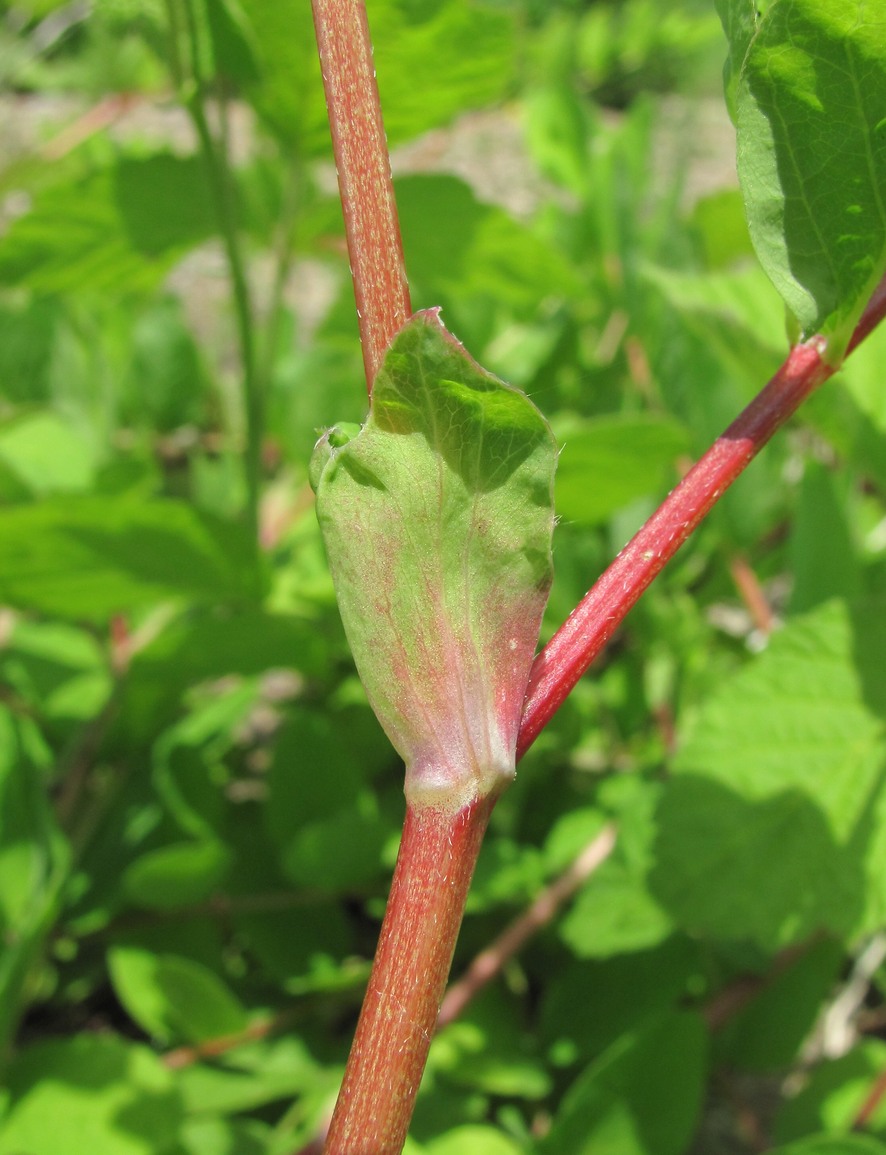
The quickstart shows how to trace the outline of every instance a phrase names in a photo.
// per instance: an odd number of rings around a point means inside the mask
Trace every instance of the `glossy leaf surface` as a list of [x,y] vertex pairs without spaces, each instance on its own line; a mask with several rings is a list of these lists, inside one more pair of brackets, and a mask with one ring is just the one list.
[[760,18],[751,0],[721,0],[719,7],[731,44],[729,72],[738,137],[738,166],[752,236],[758,257],[804,333],[825,332],[838,358],[861,311],[886,268],[886,19],[880,6],[861,0],[786,0],[770,5]]

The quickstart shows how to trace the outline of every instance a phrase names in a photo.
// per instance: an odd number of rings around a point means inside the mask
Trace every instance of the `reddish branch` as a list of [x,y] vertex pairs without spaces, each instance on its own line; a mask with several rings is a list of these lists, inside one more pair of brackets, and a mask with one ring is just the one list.
[[[805,399],[836,370],[823,359],[824,343],[819,337],[793,348],[784,364],[757,397],[698,462],[610,566],[539,655],[533,666],[518,743],[518,758],[527,750],[653,579],[669,561],[725,491]],[[350,252],[369,387],[386,346],[407,319],[410,309],[397,217],[363,0],[312,0]],[[847,348],[850,353],[886,316],[886,277],[874,293]]]
[[347,238],[367,383],[370,390],[387,345],[412,314],[385,134],[377,88],[364,0],[312,0],[312,4]]
[[[401,1150],[443,992],[470,879],[492,802],[486,799],[450,818],[437,812],[408,810],[395,876],[368,991],[325,1150],[328,1155],[395,1155]],[[523,755],[644,591],[728,487],[807,396],[835,371],[823,358],[824,342],[817,338],[795,348],[764,390],[703,456],[597,582],[534,663],[516,753]],[[388,158],[363,0],[312,0],[349,248],[367,380],[370,387],[387,346],[411,313]],[[886,280],[877,289],[848,347],[853,349],[886,314]]]
[[[617,557],[538,656],[532,669],[518,742],[518,757],[522,756],[548,722],[653,579],[678,550],[726,490],[806,398],[837,369],[824,361],[825,343],[820,337],[794,347],[775,376],[679,483],[654,514]],[[871,298],[848,347],[854,349],[886,315],[886,277]]]
[[470,881],[493,802],[488,798],[450,815],[432,808],[408,808],[401,845],[372,972],[339,1097],[324,1149],[326,1155],[397,1155],[402,1150],[445,987]]

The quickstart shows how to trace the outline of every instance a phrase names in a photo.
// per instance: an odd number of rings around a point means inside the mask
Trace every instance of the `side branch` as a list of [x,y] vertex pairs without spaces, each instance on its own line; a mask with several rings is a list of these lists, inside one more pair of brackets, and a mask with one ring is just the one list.
[[[793,348],[779,371],[690,471],[602,575],[535,660],[528,687],[517,746],[518,759],[526,752],[645,590],[733,482],[798,407],[837,368],[827,364],[824,339],[817,337]],[[886,277],[872,296],[849,345],[850,351],[869,335],[886,314]]]
[[389,159],[379,99],[364,0],[312,0],[312,5],[345,224],[367,384],[369,391],[389,342],[410,317],[411,309]]

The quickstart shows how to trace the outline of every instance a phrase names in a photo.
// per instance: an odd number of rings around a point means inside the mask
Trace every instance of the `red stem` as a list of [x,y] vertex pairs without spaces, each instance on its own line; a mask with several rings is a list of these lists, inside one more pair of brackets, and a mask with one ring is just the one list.
[[[588,592],[563,625],[536,658],[531,673],[517,745],[517,758],[523,756],[648,586],[696,528],[724,492],[813,390],[837,370],[824,360],[825,342],[817,337],[793,348],[774,377],[679,483]],[[852,350],[873,330],[886,313],[886,277],[874,293],[849,343]]]
[[374,67],[364,0],[311,0],[344,216],[367,384],[369,391],[390,340],[409,319],[411,308],[389,160]]
[[[485,799],[452,816],[433,810],[408,808],[399,857],[368,990],[325,1149],[327,1155],[397,1155],[402,1148],[443,993],[473,869],[493,802]],[[646,588],[732,482],[814,388],[834,372],[822,359],[823,343],[816,340],[795,348],[767,387],[702,458],[603,575],[536,660],[527,693],[517,752],[521,757]],[[312,0],[348,242],[367,382],[370,389],[387,345],[411,314],[398,221],[363,0]],[[886,279],[876,291],[850,343],[851,351],[886,314]]]
[[368,989],[324,1150],[325,1155],[399,1155],[405,1139],[445,987],[470,881],[493,803],[486,798],[453,814],[429,807],[408,807],[399,854]]

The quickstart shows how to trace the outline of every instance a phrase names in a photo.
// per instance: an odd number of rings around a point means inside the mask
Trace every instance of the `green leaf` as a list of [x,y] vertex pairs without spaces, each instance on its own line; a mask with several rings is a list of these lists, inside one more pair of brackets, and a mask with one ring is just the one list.
[[202,841],[183,842],[149,851],[127,866],[121,881],[124,892],[129,900],[148,909],[169,910],[206,900],[226,876],[230,863],[230,852],[224,843],[206,839]]
[[[432,6],[396,0],[375,0],[369,13],[386,132],[392,145],[452,120],[459,112],[498,100],[505,91],[513,70],[516,45],[514,17],[497,5],[486,3],[465,4],[462,0],[440,0]],[[310,8],[300,0],[252,0],[242,7],[252,22],[247,38],[259,73],[259,82],[247,89],[248,96],[270,128],[304,155],[329,150],[329,136]],[[423,77],[421,100],[416,99],[415,76]]]
[[469,343],[488,340],[501,316],[527,322],[537,320],[539,299],[559,300],[584,291],[572,265],[556,249],[498,207],[480,202],[465,182],[448,175],[410,175],[395,182],[406,264],[414,300],[441,305],[453,326]]
[[806,463],[790,540],[792,571],[795,575],[790,605],[793,613],[803,613],[828,600],[838,596],[850,602],[860,594],[861,568],[847,520],[847,504],[848,478],[842,477],[811,460]]
[[551,1080],[536,1050],[532,1036],[522,1028],[513,1000],[493,987],[485,991],[473,1002],[465,1015],[439,1032],[435,1037],[429,1060],[429,1073],[455,1085],[497,1096],[535,1100],[543,1099],[551,1090]]
[[532,902],[545,882],[545,871],[540,853],[535,847],[522,845],[501,835],[485,847],[473,877],[466,905],[466,913],[475,913],[504,905],[523,907]]
[[791,1066],[801,1046],[814,1027],[826,999],[831,995],[845,960],[845,952],[840,944],[832,940],[823,940],[813,944],[796,960],[768,980],[763,989],[718,1032],[718,1052],[732,1068],[777,1074]]
[[719,5],[731,46],[732,69],[741,61],[735,96],[739,176],[745,198],[750,231],[758,257],[804,333],[822,332],[829,338],[831,361],[838,363],[857,319],[886,268],[886,23],[865,0],[793,0],[772,4],[758,21],[745,0]]
[[468,1124],[453,1129],[446,1134],[434,1140],[423,1148],[426,1155],[521,1155],[523,1148],[500,1132],[491,1127],[477,1124]]
[[232,1151],[239,1155],[266,1155],[272,1146],[272,1128],[258,1120],[240,1119],[229,1120],[211,1116],[188,1117],[181,1128],[180,1145],[175,1155],[231,1155]]
[[676,459],[688,450],[688,439],[684,430],[676,422],[650,416],[603,416],[558,432],[563,448],[558,465],[556,485],[556,507],[559,516],[578,525],[604,525],[614,513],[642,497],[666,490],[676,477]]
[[762,13],[758,7],[756,0],[715,0],[715,4],[728,41],[729,51],[724,67],[724,84],[727,102],[731,116],[735,121],[737,93],[742,65],[757,28]]
[[879,787],[883,756],[882,723],[869,709],[855,661],[855,641],[848,611],[842,603],[828,603],[774,635],[767,651],[712,693],[683,742],[658,813],[659,834],[650,885],[658,900],[684,927],[729,939],[751,938],[767,949],[778,949],[822,927],[844,934],[860,916],[865,893],[863,859],[870,836],[871,807]]
[[7,1085],[11,1094],[10,1110],[0,1127],[0,1155],[48,1152],[60,1155],[157,1155],[172,1149],[183,1114],[171,1073],[148,1048],[123,1041],[110,1034],[83,1034],[70,1039],[39,1044],[23,1051],[9,1068]]
[[250,1021],[244,1007],[225,983],[209,968],[192,959],[119,945],[109,953],[108,966],[115,993],[134,1021],[156,1040],[165,1045],[176,1042],[199,1043],[208,1039],[237,1034],[245,1030]]
[[384,873],[383,850],[390,833],[388,826],[375,815],[373,800],[365,794],[358,798],[356,806],[341,810],[329,817],[307,822],[293,832],[282,852],[282,865],[286,874],[296,883],[325,893],[358,889],[372,883]]
[[779,307],[778,295],[757,263],[737,269],[703,273],[681,272],[650,265],[644,265],[644,276],[676,311],[687,326],[739,381],[747,381],[754,391],[770,376],[778,359],[783,357],[787,341],[783,312]]
[[239,0],[206,0],[206,14],[212,42],[216,71],[223,76],[243,85],[254,84],[260,80],[260,72],[256,58],[257,47],[252,27]]
[[646,950],[663,942],[673,933],[674,925],[669,913],[650,891],[646,876],[654,860],[653,851],[656,836],[655,809],[660,793],[660,787],[634,778],[623,778],[612,781],[601,798],[603,805],[611,808],[618,834],[615,850],[589,879],[560,923],[560,936],[576,957],[602,959],[613,955]]
[[317,509],[345,628],[359,672],[382,726],[407,764],[407,793],[459,807],[513,776],[515,743],[523,699],[551,577],[552,481],[557,451],[546,423],[527,397],[481,370],[431,314],[420,314],[395,339],[375,382],[369,419],[360,434],[342,446],[343,437],[332,430],[319,445],[311,468],[317,485]]
[[19,618],[0,657],[2,676],[40,716],[52,719],[86,721],[99,711],[110,695],[113,681],[103,646],[91,632],[62,623],[37,621]]
[[624,952],[645,950],[662,942],[674,931],[673,921],[663,904],[651,894],[641,875],[619,862],[610,859],[600,867],[578,897],[561,922],[560,933],[563,940],[578,958],[603,958]]
[[289,1100],[311,1088],[320,1081],[320,1071],[306,1044],[293,1035],[261,1040],[254,1044],[240,1047],[225,1060],[226,1066],[197,1064],[181,1069],[177,1081],[187,1113],[204,1116],[225,1115],[243,1112],[280,1100]]
[[215,225],[202,162],[198,157],[179,158],[168,153],[146,158],[124,158],[115,166],[92,174],[72,184],[53,185],[39,194],[31,211],[15,220],[5,236],[0,254],[0,284],[26,287],[41,293],[81,293],[92,290],[116,293],[143,292],[156,286],[178,256],[214,233]]
[[83,492],[89,489],[94,479],[98,463],[98,454],[94,436],[90,436],[87,430],[72,423],[70,419],[50,410],[36,410],[22,413],[0,424],[0,462],[13,472],[32,494],[43,495],[55,492]]
[[194,613],[166,630],[134,658],[123,691],[120,722],[121,739],[137,743],[147,743],[169,723],[180,707],[186,689],[198,683],[233,675],[250,676],[274,669],[289,669],[310,677],[318,677],[326,665],[323,639],[310,623],[294,617],[267,613],[256,607],[247,607],[239,612],[221,615],[216,612]]
[[547,984],[542,995],[540,1033],[548,1044],[554,1061],[565,1063],[596,1056],[625,1033],[638,1029],[643,1023],[676,1006],[695,973],[696,953],[687,938],[676,934],[651,950],[612,956],[606,959],[575,962],[559,971],[556,983]]
[[706,1032],[701,1017],[693,1013],[673,1012],[618,1041],[590,1065],[566,1093],[549,1132],[539,1149],[545,1155],[682,1155],[693,1134],[703,1099],[707,1044]]
[[167,500],[141,502],[124,498],[56,498],[34,506],[0,509],[0,537],[5,545],[0,558],[0,601],[71,619],[103,622],[116,613],[125,612],[170,598],[191,602],[250,601],[260,595],[261,583],[253,549],[245,530],[206,515],[183,503]]
[[[504,6],[485,2],[466,4],[461,0],[440,0],[432,5],[399,0],[381,0],[373,6],[370,18],[386,132],[393,142],[403,141],[451,120],[466,109],[481,107],[501,99],[511,78],[516,54],[516,21]],[[423,77],[422,100],[415,100],[415,77]]]

